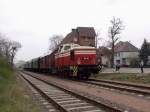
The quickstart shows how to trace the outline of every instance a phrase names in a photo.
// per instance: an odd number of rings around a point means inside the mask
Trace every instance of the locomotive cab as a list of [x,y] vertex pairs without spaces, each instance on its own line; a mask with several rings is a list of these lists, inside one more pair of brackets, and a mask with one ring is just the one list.
[[73,49],[80,46],[81,45],[75,44],[71,43],[73,44],[65,44],[60,46],[58,52],[59,53],[63,53],[68,51],[69,53],[70,51],[70,60],[74,60],[75,58],[75,54],[73,53],[75,53]]
[[58,53],[62,53],[70,50],[76,47],[79,47],[81,45],[75,44],[71,43],[73,44],[65,44],[60,46],[58,52]]
[[74,76],[78,76],[81,75],[81,77],[85,76],[88,77],[93,73],[97,73],[98,71],[96,63],[96,49],[94,47],[86,46],[79,46],[81,45],[70,43],[72,44],[65,44],[60,46],[58,51],[55,55],[55,66],[59,69],[57,70],[61,72],[59,73],[71,73],[73,77]]

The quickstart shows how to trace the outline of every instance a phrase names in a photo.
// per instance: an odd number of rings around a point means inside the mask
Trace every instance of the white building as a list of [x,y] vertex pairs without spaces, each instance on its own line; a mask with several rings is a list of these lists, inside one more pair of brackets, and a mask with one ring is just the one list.
[[[150,56],[148,56],[148,60],[147,64],[150,65]],[[150,49],[150,43],[149,41],[148,45],[149,51]]]
[[121,41],[119,42],[115,45],[115,51],[114,62],[115,66],[117,62],[119,64],[122,66],[127,66],[131,65],[131,60],[136,59],[138,59],[139,52],[138,48],[133,45],[129,42],[128,41],[124,42]]

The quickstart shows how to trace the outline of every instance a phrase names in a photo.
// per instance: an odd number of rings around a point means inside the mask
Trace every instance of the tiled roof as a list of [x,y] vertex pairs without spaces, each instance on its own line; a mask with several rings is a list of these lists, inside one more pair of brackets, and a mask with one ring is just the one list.
[[72,29],[72,31],[68,34],[67,34],[63,40],[62,40],[60,44],[68,43],[73,42],[73,38],[75,37],[79,37],[77,36],[82,37],[95,37],[96,35],[95,31],[93,27],[77,27],[76,29]]
[[111,55],[111,50],[110,50],[106,47],[102,46],[98,48],[97,51],[98,55],[102,55],[109,56]]
[[115,45],[115,52],[138,52],[138,48],[133,45],[129,42],[128,41],[124,42],[121,41],[119,42]]
[[79,34],[79,36],[83,36],[90,37],[95,37],[96,35],[95,31],[93,27],[77,27],[77,30]]

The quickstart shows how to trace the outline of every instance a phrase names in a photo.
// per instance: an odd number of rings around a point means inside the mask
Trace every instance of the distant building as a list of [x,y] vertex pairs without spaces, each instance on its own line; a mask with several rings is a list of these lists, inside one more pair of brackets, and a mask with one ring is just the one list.
[[102,46],[98,48],[97,51],[97,60],[98,64],[101,64],[108,67],[110,66],[111,55],[111,51],[106,47]]
[[91,46],[95,47],[95,38],[96,34],[94,28],[92,27],[77,27],[76,29],[72,29],[72,31],[68,34],[67,35],[62,41],[61,44],[70,43],[74,43],[78,44],[82,46]]
[[114,60],[114,64],[118,63],[123,66],[127,66],[131,65],[131,61],[134,59],[138,59],[139,53],[139,52],[138,48],[133,45],[129,42],[128,41],[124,42],[121,41],[119,42],[115,45],[115,51]]

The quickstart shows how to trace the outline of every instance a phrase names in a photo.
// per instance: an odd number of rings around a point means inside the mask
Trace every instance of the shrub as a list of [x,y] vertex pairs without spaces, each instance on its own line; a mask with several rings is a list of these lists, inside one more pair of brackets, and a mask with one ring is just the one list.
[[12,77],[12,74],[13,70],[11,66],[8,62],[4,57],[0,57],[0,77],[2,78],[6,78],[7,79]]
[[132,58],[130,61],[130,67],[139,67],[139,59],[137,58]]

